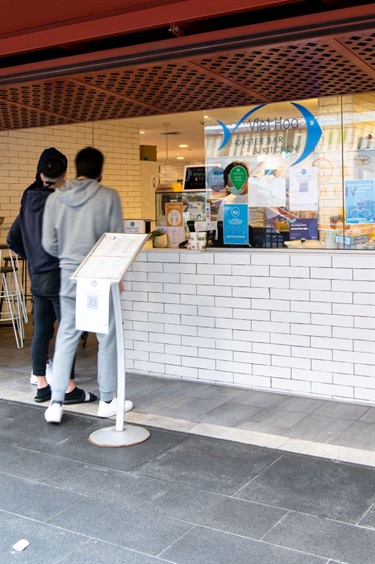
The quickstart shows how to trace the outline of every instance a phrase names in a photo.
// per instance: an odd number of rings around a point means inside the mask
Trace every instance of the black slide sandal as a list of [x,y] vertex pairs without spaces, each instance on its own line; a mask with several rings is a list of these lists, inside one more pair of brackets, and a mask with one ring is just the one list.
[[64,399],[64,405],[69,405],[74,404],[94,402],[98,399],[96,395],[86,391],[77,387],[71,392],[66,393]]

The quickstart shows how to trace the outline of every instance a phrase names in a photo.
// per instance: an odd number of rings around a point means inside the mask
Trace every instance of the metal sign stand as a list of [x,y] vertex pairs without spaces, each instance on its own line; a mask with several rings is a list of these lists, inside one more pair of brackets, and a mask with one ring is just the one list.
[[94,279],[110,280],[110,294],[112,295],[115,318],[117,353],[117,393],[118,405],[115,426],[102,428],[92,433],[89,437],[89,441],[97,446],[108,447],[114,447],[131,446],[146,441],[150,436],[150,432],[146,428],[124,424],[125,386],[125,356],[123,334],[123,327],[119,284],[127,270],[145,243],[149,236],[144,234],[127,234],[121,233],[115,234],[105,233],[93,248],[70,279],[77,280],[81,278],[96,280]]

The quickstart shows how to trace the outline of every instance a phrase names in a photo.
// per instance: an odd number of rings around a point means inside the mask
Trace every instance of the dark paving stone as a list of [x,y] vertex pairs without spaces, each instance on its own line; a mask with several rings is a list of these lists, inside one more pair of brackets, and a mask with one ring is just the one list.
[[375,494],[374,470],[370,468],[338,463],[328,460],[289,455],[284,456],[234,496],[240,498],[339,520],[351,523],[357,523],[373,502]]
[[155,520],[155,516],[142,511],[127,509],[117,504],[112,503],[108,504],[104,499],[86,499],[80,503],[60,513],[51,519],[50,523],[71,531],[80,532],[96,539],[108,542],[155,556],[173,543],[182,536],[191,528],[190,524],[160,516]]
[[0,431],[4,425],[6,426],[19,418],[23,418],[28,415],[35,412],[35,407],[28,407],[27,405],[10,402],[4,400],[0,400]]
[[264,540],[286,547],[304,551],[350,564],[373,564],[375,552],[375,531],[317,517],[292,513],[284,519],[266,536]]
[[201,490],[178,486],[175,486],[172,490],[168,491],[145,508],[151,512],[161,513],[173,518],[188,521],[224,531],[255,539],[260,539],[288,512],[271,507],[240,500]]
[[[47,524],[23,517],[0,511],[1,534],[0,551],[0,561],[5,564],[14,562],[28,564],[49,564],[57,562],[62,558],[86,543],[88,539],[83,536],[50,526]],[[17,552],[11,547],[22,538],[26,539],[30,544],[23,552]],[[71,559],[70,560],[71,564],[76,562]]]
[[365,527],[375,529],[375,505],[373,505],[360,522],[359,524],[363,527]]
[[193,437],[178,445],[137,469],[137,473],[211,491],[231,495],[280,457],[280,453],[248,445],[210,439],[197,438]]
[[83,500],[83,496],[75,494],[69,492],[16,477],[2,474],[0,481],[0,489],[1,493],[0,500],[1,509],[20,514],[24,516],[40,520],[46,520],[61,511],[74,504]]
[[[131,471],[150,460],[187,439],[181,434],[166,431],[152,430],[150,438],[141,444],[122,448],[105,448],[94,445],[88,441],[89,434],[79,435],[61,442],[50,447],[47,452],[51,454],[99,466],[126,471]],[[98,426],[95,428],[101,428],[104,426]]]
[[274,546],[260,542],[200,527],[196,527],[159,556],[162,558],[180,564],[305,564],[315,564],[322,563],[328,560]]
[[67,556],[59,561],[59,563],[80,564],[157,564],[161,562],[158,558],[138,553],[122,547],[120,547],[100,541],[90,540],[87,543],[72,552]]
[[89,497],[104,498],[108,504],[117,503],[131,508],[140,507],[152,501],[171,488],[171,483],[130,473],[105,468],[81,464],[77,467],[75,467],[46,481],[49,484],[71,492],[83,493]]
[[[51,456],[38,452],[4,443],[0,440],[0,472],[28,479],[37,482],[43,482],[49,478],[55,477],[60,473],[70,469],[77,467],[77,463],[73,461]],[[74,475],[78,473],[73,471]]]

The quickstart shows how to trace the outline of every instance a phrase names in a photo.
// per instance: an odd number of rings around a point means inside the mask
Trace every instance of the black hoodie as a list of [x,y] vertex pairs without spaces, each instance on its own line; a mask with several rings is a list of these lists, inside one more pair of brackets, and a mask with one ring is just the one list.
[[48,196],[54,192],[54,189],[44,187],[40,175],[43,164],[47,159],[58,157],[67,163],[67,158],[61,152],[54,148],[50,148],[44,150],[40,157],[37,168],[36,179],[24,192],[21,201],[21,207],[19,215],[15,220],[10,229],[7,238],[7,243],[10,249],[23,258],[28,259],[28,266],[30,274],[38,274],[59,269],[59,260],[45,252],[41,244],[44,207]]

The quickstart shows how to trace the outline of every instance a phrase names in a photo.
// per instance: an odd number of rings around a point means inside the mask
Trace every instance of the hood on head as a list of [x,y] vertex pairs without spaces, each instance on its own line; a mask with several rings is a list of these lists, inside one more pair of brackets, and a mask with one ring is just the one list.
[[43,183],[40,176],[42,167],[44,162],[49,159],[54,158],[59,158],[63,160],[66,164],[67,165],[68,164],[68,160],[66,156],[58,150],[56,148],[52,147],[52,148],[45,149],[42,153],[39,159],[37,167],[37,172],[35,178],[36,178],[36,182],[40,183],[41,188],[43,185]]

